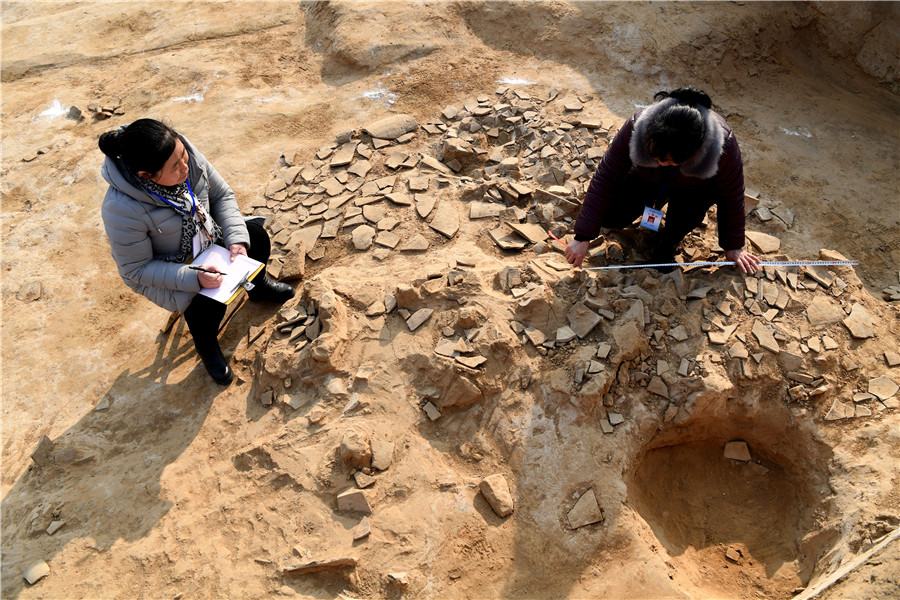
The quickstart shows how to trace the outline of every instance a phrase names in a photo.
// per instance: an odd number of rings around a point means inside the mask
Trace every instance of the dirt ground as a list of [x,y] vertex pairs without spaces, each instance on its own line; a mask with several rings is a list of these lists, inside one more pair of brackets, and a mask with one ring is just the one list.
[[[900,383],[897,306],[882,290],[900,284],[899,4],[895,3],[611,3],[543,2],[2,2],[2,163],[2,598],[402,598],[789,598],[810,588],[900,526],[900,402],[895,392],[869,395],[879,382]],[[763,210],[748,215],[748,228],[781,240],[767,260],[812,260],[841,256],[860,264],[813,273],[797,268],[748,279],[726,268],[664,276],[647,269],[627,273],[561,270],[548,239],[518,251],[500,250],[488,233],[510,217],[468,218],[476,201],[518,207],[520,220],[565,234],[571,231],[572,203],[525,193],[513,200],[485,155],[522,151],[525,141],[474,133],[485,151],[457,171],[388,166],[392,152],[433,157],[483,109],[488,118],[517,105],[526,121],[543,122],[571,170],[584,165],[587,148],[603,149],[622,122],[662,90],[685,85],[705,89],[740,141],[747,185]],[[323,258],[307,258],[299,295],[286,308],[244,306],[220,337],[237,379],[225,390],[208,379],[182,323],[160,336],[167,313],[124,287],[109,253],[99,209],[105,189],[97,140],[100,133],[144,116],[169,119],[217,167],[247,213],[262,212],[289,232],[299,231],[319,204],[303,201],[304,168],[357,184],[395,193],[422,177],[429,187],[411,206],[376,198],[402,243],[421,234],[429,250],[358,249],[347,221],[373,221],[356,191],[348,194],[338,235],[318,242]],[[900,552],[894,542],[819,598],[900,597]],[[399,113],[418,123],[411,140],[375,150],[366,126]],[[337,495],[356,488],[354,461],[377,481],[366,489],[370,535],[353,540],[364,515],[341,507]],[[350,139],[370,155],[371,171],[355,177],[327,166],[331,150]],[[610,315],[586,335],[554,344],[573,309],[591,302]],[[508,483],[515,511],[500,518],[479,489],[485,477],[496,473]],[[690,237],[686,260],[718,257],[712,225]],[[384,470],[347,451],[358,439],[364,449],[394,445]],[[573,529],[572,508],[594,497],[603,520]],[[291,321],[303,312],[322,330],[300,349]],[[534,189],[546,186],[551,152],[517,182]],[[355,563],[299,574],[292,565],[340,557]],[[730,460],[721,453],[727,441],[746,441],[752,460]],[[22,576],[38,560],[49,564],[50,574],[31,586]],[[841,322],[847,315],[868,317],[869,333],[859,336]],[[41,467],[30,456],[45,435],[54,451]],[[403,317],[422,309],[435,312],[414,332]],[[435,219],[458,216],[458,230],[441,234]],[[775,331],[775,353],[759,337],[758,325]],[[96,119],[91,104],[121,108],[109,118]],[[576,201],[586,181],[572,174],[566,183]],[[297,183],[272,191],[291,166]],[[626,261],[641,249],[621,238]],[[817,306],[839,311],[817,321]],[[278,243],[276,259],[290,253],[290,244]]]

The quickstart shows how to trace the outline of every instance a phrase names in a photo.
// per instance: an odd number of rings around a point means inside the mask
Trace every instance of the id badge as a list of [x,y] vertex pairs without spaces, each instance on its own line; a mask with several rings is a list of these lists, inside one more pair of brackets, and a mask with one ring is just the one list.
[[661,210],[657,210],[651,207],[646,206],[641,221],[640,226],[653,231],[658,231],[662,220],[663,214]]
[[193,237],[192,242],[193,256],[196,257],[200,254],[203,249],[202,244],[202,240],[201,235],[198,231]]

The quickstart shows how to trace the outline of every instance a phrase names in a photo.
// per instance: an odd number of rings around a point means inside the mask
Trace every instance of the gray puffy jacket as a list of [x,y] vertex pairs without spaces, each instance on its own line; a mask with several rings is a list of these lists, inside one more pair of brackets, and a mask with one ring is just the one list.
[[[101,172],[103,177],[110,185],[102,205],[102,217],[114,260],[119,274],[126,285],[164,309],[184,312],[200,288],[198,273],[182,263],[168,262],[177,256],[182,233],[182,215],[163,201],[133,184],[124,165],[119,161],[106,156]],[[222,229],[225,247],[238,243],[249,245],[249,235],[232,190],[214,168],[200,152],[182,137],[189,154],[189,180],[197,202],[202,205]]]

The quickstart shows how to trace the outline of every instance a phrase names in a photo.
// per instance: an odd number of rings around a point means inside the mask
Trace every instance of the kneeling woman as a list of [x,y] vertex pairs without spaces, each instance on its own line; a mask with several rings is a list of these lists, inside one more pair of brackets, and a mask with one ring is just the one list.
[[[185,138],[163,123],[150,119],[142,119],[101,135],[98,145],[106,156],[101,173],[109,185],[102,207],[102,217],[118,272],[127,286],[165,309],[183,313],[198,352],[208,372],[217,383],[227,385],[233,380],[233,373],[222,352],[217,339],[218,329],[226,310],[225,305],[198,293],[203,288],[217,288],[222,282],[222,275],[190,269],[188,265],[195,256],[215,242],[230,249],[232,260],[241,253],[265,264],[269,259],[270,243],[267,233],[257,221],[246,221],[240,213],[233,191],[205,157]],[[293,297],[294,289],[286,284],[269,280],[262,271],[253,281],[255,288],[249,292],[250,300],[282,303]]]

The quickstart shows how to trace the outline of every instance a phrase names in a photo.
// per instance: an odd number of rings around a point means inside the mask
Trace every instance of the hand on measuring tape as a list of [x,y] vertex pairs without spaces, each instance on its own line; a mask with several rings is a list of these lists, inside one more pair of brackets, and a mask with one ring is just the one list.
[[589,248],[589,242],[573,240],[566,246],[565,253],[566,261],[576,267],[581,266]]
[[752,254],[741,249],[737,249],[735,250],[729,250],[725,252],[726,257],[729,261],[733,261],[738,268],[745,274],[754,274],[759,268],[761,260]]

